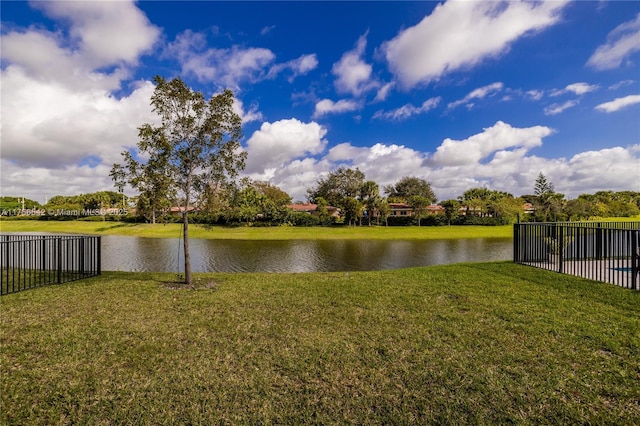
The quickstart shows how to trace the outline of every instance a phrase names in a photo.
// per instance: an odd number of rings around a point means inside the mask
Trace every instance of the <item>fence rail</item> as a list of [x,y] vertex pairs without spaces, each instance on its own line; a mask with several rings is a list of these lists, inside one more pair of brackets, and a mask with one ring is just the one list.
[[101,274],[101,236],[80,236],[30,235],[6,234],[0,236],[0,295],[2,295],[40,286],[63,283]]
[[518,263],[613,284],[640,291],[640,222],[560,222],[558,223],[518,223],[514,225],[514,261]]

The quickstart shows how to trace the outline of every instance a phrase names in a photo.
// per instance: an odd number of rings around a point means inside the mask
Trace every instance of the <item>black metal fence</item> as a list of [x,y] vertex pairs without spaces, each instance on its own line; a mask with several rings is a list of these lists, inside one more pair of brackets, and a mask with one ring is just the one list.
[[514,225],[514,261],[518,263],[613,284],[640,291],[640,222],[559,222],[557,223],[518,223]]
[[24,235],[0,235],[0,294],[2,295],[45,285],[63,283],[101,274],[101,236],[84,236]]

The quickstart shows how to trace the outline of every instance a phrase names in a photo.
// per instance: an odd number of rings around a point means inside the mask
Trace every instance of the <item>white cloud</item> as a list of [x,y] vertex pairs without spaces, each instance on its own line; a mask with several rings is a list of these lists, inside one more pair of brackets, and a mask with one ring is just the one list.
[[268,77],[274,78],[283,71],[288,70],[292,72],[292,75],[288,78],[291,83],[297,76],[304,75],[317,68],[318,64],[317,56],[314,54],[306,54],[308,55],[303,55],[296,59],[280,64],[275,65],[269,70]]
[[70,194],[114,188],[108,174],[112,164],[121,161],[121,152],[128,147],[135,146],[138,140],[138,125],[157,120],[149,105],[154,86],[149,82],[136,82],[126,89],[133,89],[128,95],[117,97],[112,94],[129,75],[128,68],[137,64],[139,56],[150,50],[161,32],[130,2],[38,2],[33,5],[59,21],[60,30],[54,33],[35,27],[2,34],[2,58],[5,65],[0,74],[2,106],[2,168],[0,176],[2,191],[6,194],[21,194],[42,201],[46,195]]
[[49,198],[56,195],[74,195],[105,190],[115,191],[113,182],[109,176],[110,166],[103,164],[95,167],[74,165],[65,166],[58,169],[51,169],[43,167],[27,167],[21,166],[2,158],[0,164],[1,171],[0,180],[1,195],[14,196],[23,196],[44,203]]
[[420,83],[428,83],[438,79],[444,74],[464,68],[473,67],[488,57],[495,57],[507,51],[512,43],[521,37],[555,24],[559,19],[561,10],[565,5],[566,1],[538,2],[503,2],[449,1],[437,6],[432,13],[415,26],[403,30],[393,39],[383,44],[382,49],[390,68],[405,88],[410,88]]
[[276,28],[275,24],[270,26],[266,26],[261,29],[260,34],[263,36],[269,34],[272,30]]
[[270,177],[271,182],[289,193],[294,199],[304,200],[307,188],[314,187],[319,177],[340,167],[358,168],[365,173],[366,178],[375,181],[381,187],[394,183],[404,176],[417,176],[430,182],[440,200],[459,197],[467,189],[482,186],[511,193],[517,196],[532,193],[536,177],[542,171],[554,184],[557,190],[572,199],[583,193],[593,193],[600,190],[629,190],[630,177],[640,177],[637,165],[640,158],[640,144],[625,148],[617,147],[577,154],[569,159],[544,158],[529,154],[530,150],[541,145],[543,139],[553,133],[552,129],[542,126],[515,128],[503,122],[498,123],[462,141],[444,140],[435,153],[421,152],[401,145],[380,143],[367,147],[357,147],[347,143],[338,144],[318,158],[299,158],[273,168]]
[[462,99],[448,104],[449,109],[455,108],[461,105],[468,104],[475,99],[483,99],[488,96],[492,96],[496,94],[502,90],[504,86],[502,82],[496,82],[476,89],[471,92]]
[[190,74],[196,77],[200,82],[212,82],[220,87],[228,87],[238,92],[243,82],[254,83],[264,79],[274,78],[281,73],[286,71],[290,71],[289,81],[306,74],[318,66],[317,56],[313,54],[306,54],[292,60],[281,63],[275,63],[276,56],[270,49],[264,48],[233,46],[221,49],[208,47],[207,36],[203,33],[186,30],[176,36],[176,39],[167,45],[163,57],[174,58],[181,64],[183,74]]
[[262,124],[260,129],[254,132],[246,144],[247,157],[246,166],[246,172],[250,174],[267,175],[275,169],[292,160],[322,152],[327,144],[325,137],[327,130],[316,122],[305,123],[293,118],[270,123],[266,122]]
[[617,27],[608,34],[606,43],[598,47],[586,64],[598,70],[605,70],[617,68],[634,53],[640,50],[640,13],[638,13],[634,20],[629,21],[622,24]]
[[314,118],[318,118],[324,115],[332,113],[340,113],[352,111],[360,109],[360,105],[357,101],[343,99],[336,102],[334,102],[328,99],[324,99],[316,102],[315,110],[313,116]]
[[628,79],[627,80],[623,80],[610,86],[609,85],[609,90],[616,90],[622,87],[628,86],[634,84],[635,82],[634,80]]
[[441,97],[434,97],[436,98],[431,98],[423,102],[421,106],[417,107],[411,104],[407,104],[399,108],[387,112],[377,111],[373,116],[373,118],[378,118],[396,121],[401,121],[410,118],[411,116],[427,112],[437,106],[441,100]]
[[557,89],[552,91],[550,95],[554,97],[559,96],[566,93],[572,93],[579,96],[599,89],[599,85],[590,85],[583,82],[578,82],[580,83],[575,83],[567,85],[564,89]]
[[[31,78],[45,82],[53,82],[64,85],[69,89],[80,91],[91,89],[114,90],[118,89],[122,79],[128,77],[128,67],[137,64],[139,56],[150,51],[160,34],[160,30],[148,22],[146,17],[132,2],[34,2],[33,6],[42,9],[48,16],[61,21],[69,31],[51,32],[34,27],[24,31],[12,31],[2,35],[0,51],[2,58],[14,66],[18,66]],[[104,68],[111,68],[111,72],[99,71]]]
[[526,92],[526,95],[533,100],[537,101],[538,100],[542,99],[544,95],[544,92],[540,90],[530,90]]
[[364,62],[362,59],[366,46],[366,40],[367,34],[363,34],[358,40],[354,49],[345,53],[338,62],[333,65],[332,72],[336,77],[334,84],[338,93],[345,94],[351,94],[355,96],[359,96],[364,92],[373,88],[378,87],[378,83],[371,79],[372,70],[372,66]]
[[579,104],[579,101],[575,100],[570,100],[560,104],[555,103],[544,108],[544,115],[556,115],[561,113],[568,109],[573,107]]
[[[630,190],[639,191],[638,182],[640,182],[640,170],[638,166],[640,159],[640,145],[634,145],[627,148],[619,147],[608,148],[597,151],[589,151],[577,154],[568,161],[563,161],[561,171],[555,178],[554,185],[558,188],[562,188],[561,192],[570,194],[593,193],[600,190],[610,190],[615,191]],[[635,185],[629,186],[634,181]]]
[[271,50],[263,48],[244,48],[236,46],[226,49],[208,48],[206,37],[203,33],[194,32],[189,29],[176,36],[176,40],[168,45],[164,56],[176,58],[181,65],[183,75],[193,74],[201,82],[215,82],[218,86],[225,87],[238,91],[242,81],[254,82],[266,76],[265,68],[275,60],[275,55]]
[[[152,83],[140,82],[131,94],[118,99],[110,91],[120,88],[121,80],[128,75],[121,66],[137,63],[138,56],[148,51],[159,35],[159,30],[130,2],[101,3],[91,2],[42,2],[34,4],[48,15],[69,24],[68,39],[62,31],[55,34],[36,29],[9,33],[2,36],[2,58],[9,63],[2,71],[2,157],[21,167],[47,167],[64,169],[88,157],[112,163],[118,159],[123,146],[137,143],[137,126],[152,119],[149,101],[153,88]],[[117,69],[110,74],[102,73],[98,68],[113,67]],[[114,43],[124,37],[127,43]]]
[[344,164],[359,169],[366,175],[367,179],[376,181],[380,187],[394,183],[402,177],[410,174],[414,171],[422,171],[422,165],[425,159],[425,154],[402,145],[377,143],[370,147],[354,147],[346,143],[333,148],[325,158],[333,163]]
[[254,121],[259,121],[263,119],[263,115],[258,109],[258,104],[252,104],[247,112],[245,111],[243,102],[238,98],[234,96],[234,102],[232,106],[233,110],[242,120],[243,124],[248,123]]
[[629,96],[613,99],[615,100],[607,102],[598,105],[594,108],[600,111],[608,113],[614,112],[632,105],[640,103],[640,95],[629,95]]
[[121,61],[135,63],[141,53],[146,52],[158,37],[160,32],[158,28],[150,24],[146,16],[129,0],[119,2],[34,2],[33,6],[44,10],[47,15],[62,21],[68,20],[72,23],[70,31],[71,40],[76,43],[84,59],[92,61],[92,67],[117,63]]
[[395,82],[391,82],[385,84],[380,87],[378,91],[374,100],[374,102],[380,102],[386,100],[386,99],[389,94],[391,90],[395,85]]
[[20,68],[12,66],[2,71],[2,157],[24,167],[66,168],[89,156],[96,156],[109,165],[119,160],[124,146],[135,146],[138,140],[138,126],[146,122],[152,122],[157,118],[152,114],[149,102],[154,86],[149,82],[144,82],[128,96],[117,99],[108,92],[101,90],[75,92],[64,86],[46,83],[30,78]]
[[318,62],[316,54],[306,54],[308,55],[303,55],[298,59],[287,62],[289,64],[289,68],[293,69],[296,74],[305,74],[314,69],[318,66]]
[[530,148],[542,145],[542,138],[553,133],[553,129],[542,126],[536,126],[528,128],[515,128],[499,120],[494,126],[485,129],[482,133],[474,135],[462,141],[453,140],[448,138],[443,141],[431,158],[432,163],[438,166],[459,166],[468,165],[480,162],[493,152],[513,148]]

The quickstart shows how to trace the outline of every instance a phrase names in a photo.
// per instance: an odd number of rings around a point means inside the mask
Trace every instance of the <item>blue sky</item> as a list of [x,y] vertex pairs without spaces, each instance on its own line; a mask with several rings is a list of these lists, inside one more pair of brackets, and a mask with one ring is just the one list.
[[382,187],[409,175],[429,180],[439,199],[455,198],[470,188],[483,186],[520,195],[532,193],[535,179],[541,171],[569,198],[601,190],[640,190],[640,1],[593,2],[464,1],[452,2],[205,2],[8,2],[1,2],[2,35],[1,64],[1,195],[23,196],[41,201],[55,195],[114,189],[107,173],[122,151],[137,145],[137,126],[156,120],[149,107],[153,76],[177,77],[209,96],[230,87],[237,96],[236,110],[243,118],[243,147],[249,155],[244,176],[278,185],[299,201],[321,176],[340,167],[357,167]]

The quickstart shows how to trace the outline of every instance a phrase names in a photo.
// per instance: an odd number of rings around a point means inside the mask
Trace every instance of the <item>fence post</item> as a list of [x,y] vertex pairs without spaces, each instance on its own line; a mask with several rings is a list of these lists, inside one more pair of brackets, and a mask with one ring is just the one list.
[[78,265],[79,272],[79,276],[82,277],[85,275],[85,255],[86,257],[85,248],[85,240],[86,239],[82,238],[78,240],[79,242],[79,246],[78,250],[79,254],[79,267]]
[[515,263],[520,263],[520,240],[519,235],[520,237],[520,226],[519,222],[514,224],[514,250],[513,254]]
[[563,226],[559,226],[556,224],[557,235],[558,249],[558,272],[561,273],[563,272],[563,265],[565,246],[564,248],[565,242],[565,231]]
[[101,236],[97,236],[97,275],[101,275]]
[[595,254],[596,260],[601,260],[602,258],[602,240],[603,236],[602,232],[601,223],[598,223],[597,226],[595,233],[596,233],[596,241]]
[[58,284],[62,283],[62,238],[58,236],[57,241],[57,282]]
[[640,249],[639,245],[640,235],[640,231],[636,230],[631,232],[631,236],[632,238],[631,243],[632,247],[631,264],[631,287],[635,290],[640,290],[640,283],[638,283],[638,279],[640,274]]
[[45,283],[47,280],[47,271],[46,273],[47,267],[46,257],[47,253],[46,249],[47,241],[46,236],[43,235],[41,239],[42,248],[41,249],[41,267],[42,275],[44,279]]

